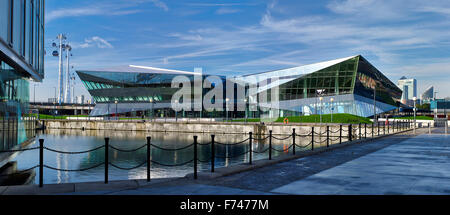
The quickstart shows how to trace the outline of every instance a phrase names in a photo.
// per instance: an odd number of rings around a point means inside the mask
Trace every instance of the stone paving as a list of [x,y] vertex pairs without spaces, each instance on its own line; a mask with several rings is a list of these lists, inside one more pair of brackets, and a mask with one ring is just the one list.
[[377,195],[390,194],[427,194],[450,195],[450,137],[445,135],[421,135],[390,146],[346,163],[321,172],[272,190],[271,192],[290,194],[373,194]]
[[[260,195],[281,194],[285,195],[296,194],[310,194],[314,195],[329,194],[372,194],[379,195],[402,194],[450,194],[450,136],[443,134],[426,134],[428,129],[420,129],[417,136],[410,133],[391,136],[359,144],[355,144],[314,155],[272,165],[228,176],[211,179],[194,180],[183,178],[166,182],[147,184],[140,182],[135,182],[140,185],[121,189],[117,186],[113,188],[104,188],[100,191],[78,191],[56,193],[56,194],[95,195]],[[7,194],[15,194],[10,189],[9,193],[0,189],[0,193]]]

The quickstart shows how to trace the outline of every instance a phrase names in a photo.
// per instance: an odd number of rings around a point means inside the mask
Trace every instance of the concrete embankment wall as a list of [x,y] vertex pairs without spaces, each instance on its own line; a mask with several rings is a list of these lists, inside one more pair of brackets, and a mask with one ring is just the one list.
[[[164,132],[202,133],[231,134],[247,134],[252,131],[255,135],[261,134],[259,135],[269,134],[269,130],[273,130],[273,134],[292,134],[293,128],[295,128],[297,134],[309,134],[313,125],[315,128],[315,132],[326,132],[326,126],[330,126],[330,131],[334,132],[339,130],[339,125],[333,124],[321,124],[323,125],[306,123],[298,124],[291,124],[287,125],[280,123],[267,124],[255,123],[234,123],[212,122],[177,122],[149,122],[137,121],[133,122],[111,121],[81,121],[59,120],[45,120],[41,122],[47,129],[75,129],[98,130],[135,131]],[[348,135],[347,131],[348,125],[344,125],[342,136]],[[357,134],[358,129],[355,129],[354,133]]]

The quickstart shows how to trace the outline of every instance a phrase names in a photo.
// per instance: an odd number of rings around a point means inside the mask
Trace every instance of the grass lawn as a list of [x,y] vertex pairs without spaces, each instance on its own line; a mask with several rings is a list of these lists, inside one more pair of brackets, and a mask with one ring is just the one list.
[[[81,115],[65,116],[56,116],[43,114],[39,114],[39,119],[67,119],[67,117],[88,117],[88,115]],[[37,117],[37,114],[31,114],[31,116]]]
[[[344,123],[348,124],[371,123],[370,119],[368,118],[358,116],[349,114],[333,114],[333,121],[331,121],[331,114],[325,114],[323,115],[322,116],[322,122],[325,123]],[[289,121],[289,123],[319,123],[320,121],[320,115],[312,115],[308,116],[297,116],[287,117]],[[262,121],[258,118],[254,119],[247,119],[248,122],[258,122]],[[284,120],[284,117],[280,117],[274,122],[281,122],[281,124]],[[233,122],[245,122],[245,119],[235,119],[237,120],[233,120]]]

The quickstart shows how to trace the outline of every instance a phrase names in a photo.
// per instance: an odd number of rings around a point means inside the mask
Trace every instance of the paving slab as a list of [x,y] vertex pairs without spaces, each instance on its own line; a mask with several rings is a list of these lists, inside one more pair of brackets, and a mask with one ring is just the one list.
[[271,192],[290,194],[372,194],[376,195],[405,194],[450,194],[450,136],[442,135],[429,135],[423,134],[387,147],[337,166],[307,177],[271,190]]
[[37,185],[15,186],[8,186],[6,190],[1,194],[4,195],[47,195],[61,193],[69,193],[74,191],[74,184],[54,184],[50,185],[45,185],[42,188]]

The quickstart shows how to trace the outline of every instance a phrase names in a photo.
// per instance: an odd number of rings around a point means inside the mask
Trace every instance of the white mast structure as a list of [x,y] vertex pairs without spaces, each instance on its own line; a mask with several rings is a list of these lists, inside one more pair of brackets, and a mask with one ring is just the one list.
[[62,58],[63,49],[65,46],[65,45],[62,40],[66,40],[66,36],[63,34],[59,34],[57,37],[58,40],[59,38],[59,51],[58,55],[59,59],[58,72],[58,96],[57,101],[59,104],[63,103],[63,99],[64,99],[63,95],[64,91],[63,67],[63,63]]
[[70,80],[71,82],[70,71],[70,62],[71,50],[72,50],[71,46],[67,44],[65,47],[66,53],[66,64],[67,62],[66,69],[66,78],[65,76],[66,82],[64,98],[64,103],[71,103],[72,100],[71,97]]

